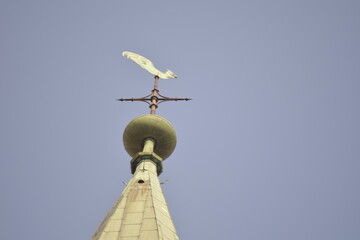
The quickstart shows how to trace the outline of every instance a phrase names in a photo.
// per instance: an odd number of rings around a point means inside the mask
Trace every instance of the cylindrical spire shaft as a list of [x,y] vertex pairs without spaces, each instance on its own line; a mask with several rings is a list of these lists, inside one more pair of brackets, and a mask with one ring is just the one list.
[[154,139],[150,138],[146,138],[144,142],[143,152],[151,152],[151,154],[154,150]]

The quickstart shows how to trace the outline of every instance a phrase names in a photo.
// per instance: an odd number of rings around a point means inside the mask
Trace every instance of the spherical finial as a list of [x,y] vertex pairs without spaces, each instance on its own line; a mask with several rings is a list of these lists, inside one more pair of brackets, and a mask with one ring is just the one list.
[[164,160],[170,156],[174,150],[176,145],[176,134],[175,130],[169,121],[159,116],[150,114],[137,117],[130,122],[125,129],[123,136],[123,140],[125,148],[128,154],[133,157],[136,154],[143,151],[143,146],[145,139],[150,138],[155,139],[155,145],[154,152],[160,156]]

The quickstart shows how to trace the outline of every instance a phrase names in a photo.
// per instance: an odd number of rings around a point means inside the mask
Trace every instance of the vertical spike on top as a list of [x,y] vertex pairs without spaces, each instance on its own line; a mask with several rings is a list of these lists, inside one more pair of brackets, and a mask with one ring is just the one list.
[[154,82],[154,89],[158,89],[158,84],[159,76],[155,76],[154,79],[155,79]]

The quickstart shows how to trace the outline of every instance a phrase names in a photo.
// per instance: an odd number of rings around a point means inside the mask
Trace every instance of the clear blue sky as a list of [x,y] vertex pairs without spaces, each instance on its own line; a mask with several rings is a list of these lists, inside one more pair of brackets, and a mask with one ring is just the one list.
[[178,133],[178,145],[172,156],[164,162],[164,172],[160,177],[161,181],[169,180],[163,187],[180,239],[313,240],[360,239],[360,42],[360,0],[250,1],[101,1],[1,0],[0,5],[0,147],[0,238],[5,240],[32,239],[70,240],[89,239],[124,188],[122,182],[131,179],[129,158],[122,145],[122,134],[127,123],[136,117],[149,112],[146,104],[116,102],[115,98],[144,96],[150,93],[153,82],[152,75],[120,55],[122,51],[132,51],[148,57],[162,70],[169,68],[180,77],[175,80],[160,80],[160,94],[175,97],[193,97],[192,102],[163,103],[157,112],[172,123]]

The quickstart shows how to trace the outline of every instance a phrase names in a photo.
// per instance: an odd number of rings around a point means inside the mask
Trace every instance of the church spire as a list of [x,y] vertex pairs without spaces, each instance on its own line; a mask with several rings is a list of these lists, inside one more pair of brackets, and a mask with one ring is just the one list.
[[159,78],[177,77],[170,69],[165,74],[156,69],[149,60],[139,55],[125,51],[124,54],[152,73],[156,73],[154,87],[150,95],[140,98],[117,99],[121,101],[139,101],[148,102],[150,109],[150,114],[141,116],[134,119],[127,125],[123,134],[123,140],[125,149],[132,158],[130,162],[133,177],[129,182],[118,200],[110,210],[92,237],[92,240],[116,240],[120,239],[127,240],[139,239],[150,240],[165,239],[174,240],[179,239],[178,237],[164,197],[158,177],[163,170],[162,162],[170,156],[174,150],[176,145],[176,132],[172,125],[165,119],[155,114],[156,109],[161,102],[167,101],[192,100],[188,98],[173,98],[165,97],[159,94],[158,85]]

